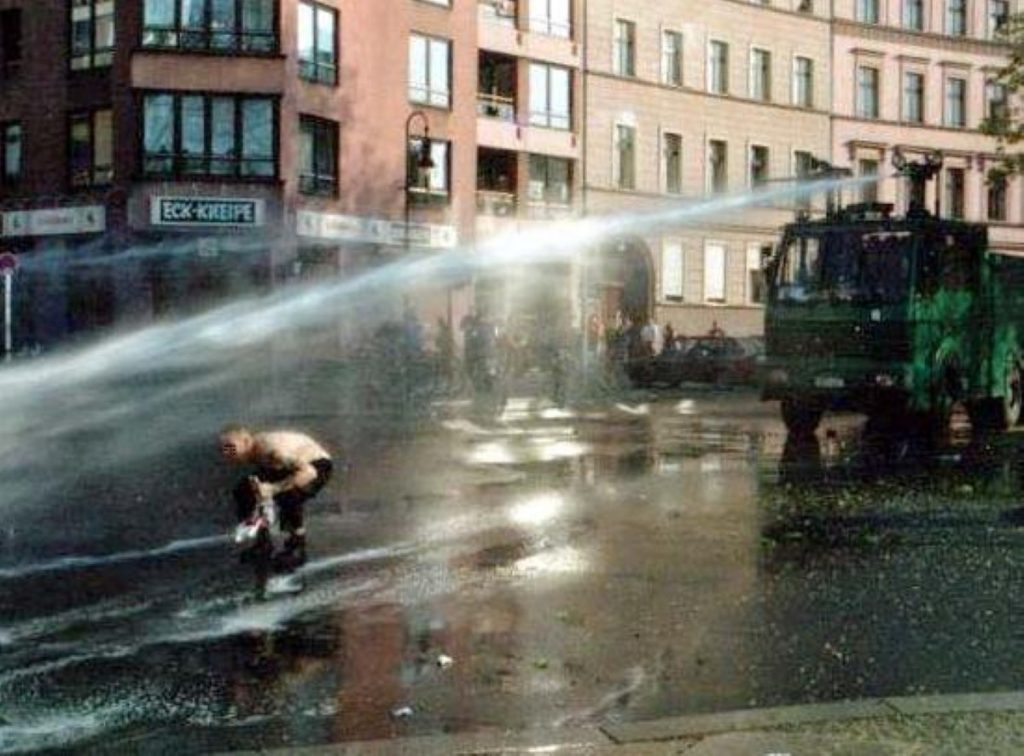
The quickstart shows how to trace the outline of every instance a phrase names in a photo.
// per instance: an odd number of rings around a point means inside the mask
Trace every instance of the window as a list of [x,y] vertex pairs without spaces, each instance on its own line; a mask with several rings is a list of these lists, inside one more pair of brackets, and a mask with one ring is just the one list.
[[1009,17],[1009,4],[1008,0],[989,0],[988,5],[988,37],[993,40],[1000,34],[1007,22]]
[[856,0],[855,17],[857,21],[864,23],[877,24],[879,20],[879,0]]
[[414,34],[410,36],[409,55],[409,99],[413,102],[446,108],[450,107],[451,73],[451,43],[447,40]]
[[112,110],[105,109],[87,113],[74,114],[70,117],[69,130],[69,151],[70,185],[74,188],[107,185],[113,181],[113,119]]
[[615,20],[614,47],[613,72],[621,76],[635,76],[635,36],[636,30],[635,23],[623,20]]
[[903,0],[902,17],[902,23],[905,28],[917,31],[922,31],[924,27],[923,10],[923,0]]
[[727,189],[727,143],[719,140],[710,140],[708,144],[708,164],[709,190],[713,193],[724,193]]
[[70,64],[72,69],[77,70],[111,65],[113,59],[114,39],[114,0],[72,0],[71,15],[71,32],[70,36],[71,52]]
[[661,279],[662,287],[662,295],[665,300],[678,302],[683,300],[684,296],[683,255],[682,243],[677,240],[667,240],[663,240],[661,265],[662,271]]
[[771,101],[771,53],[765,50],[755,49],[751,51],[750,88],[750,95],[752,99],[763,101]]
[[337,13],[334,9],[314,3],[302,1],[298,7],[298,56],[300,76],[305,79],[330,84],[336,84],[338,79],[338,62],[336,45],[337,35]]
[[682,86],[682,36],[679,32],[669,31],[664,31],[662,35],[662,83],[671,86]]
[[706,243],[704,251],[704,302],[724,304],[726,300],[726,250],[724,245],[716,243]]
[[529,155],[529,171],[528,198],[530,202],[566,206],[571,205],[571,190],[572,164],[570,160],[539,155]]
[[966,33],[966,0],[947,0],[946,15],[946,33],[950,35],[959,36],[964,36]]
[[1007,221],[1007,180],[1005,176],[1000,177],[990,180],[987,187],[987,218],[991,221]]
[[[793,172],[798,181],[805,180],[811,180],[813,177],[813,164],[814,160],[811,152],[801,151],[795,151],[793,154]],[[811,198],[809,194],[799,194],[795,200],[795,205],[797,209],[808,210],[811,206]]]
[[17,183],[21,178],[23,167],[23,136],[21,123],[8,123],[0,124],[0,133],[2,133],[2,144],[0,144],[0,163],[2,163],[2,183],[8,185]]
[[[879,161],[871,159],[860,159],[858,162],[858,175],[862,177],[871,176],[877,176],[879,172]],[[867,203],[873,203],[877,201],[877,182],[870,182],[861,185],[861,201]]]
[[419,137],[410,139],[408,152],[407,177],[408,192],[425,197],[432,195],[447,198],[450,194],[450,170],[451,148],[450,141],[430,139],[430,158],[434,166],[420,173],[419,168],[425,140]]
[[144,0],[142,42],[143,47],[154,47],[252,53],[269,53],[278,51],[275,0]]
[[615,185],[621,189],[635,189],[635,127],[617,124],[615,128]]
[[748,304],[764,304],[766,300],[765,278],[761,261],[771,255],[772,249],[771,244],[752,243],[747,245],[746,256],[746,296]]
[[770,164],[769,159],[769,151],[768,147],[759,145],[754,145],[750,147],[749,160],[749,185],[754,188],[763,186],[768,181]]
[[530,11],[529,26],[531,31],[558,37],[569,38],[572,33],[570,0],[530,0],[529,7]]
[[663,138],[663,148],[664,170],[665,192],[678,195],[682,190],[681,174],[682,170],[682,138],[680,134],[674,133],[664,133]]
[[143,173],[149,176],[232,177],[273,178],[277,173],[276,111],[274,99],[262,97],[168,93],[151,93],[144,96],[143,111]]
[[809,58],[797,56],[794,62],[793,101],[794,105],[808,108],[813,106],[813,61]]
[[945,209],[947,217],[958,219],[964,219],[965,191],[965,171],[961,168],[948,168],[946,172],[945,191]]
[[949,77],[946,81],[945,125],[952,127],[964,127],[966,123],[966,80],[961,78]]
[[708,49],[708,63],[707,86],[709,92],[717,94],[728,94],[728,45],[720,41],[710,41]]
[[991,81],[986,83],[986,113],[988,118],[994,120],[1005,119],[1008,115],[1007,92],[1006,86],[998,82]]
[[924,75],[916,72],[904,72],[903,101],[903,121],[922,124],[924,115]]
[[857,66],[857,81],[858,85],[857,94],[856,115],[863,118],[879,118],[879,72],[877,68],[866,66]]
[[569,69],[556,66],[535,63],[530,65],[530,124],[559,129],[569,129],[571,125],[571,96],[570,89],[571,75]]
[[300,115],[299,124],[299,191],[304,194],[331,196],[336,196],[338,192],[338,124],[333,121],[304,115]]
[[22,57],[22,18],[20,9],[10,9],[0,11],[0,69],[4,72],[10,72],[20,64]]

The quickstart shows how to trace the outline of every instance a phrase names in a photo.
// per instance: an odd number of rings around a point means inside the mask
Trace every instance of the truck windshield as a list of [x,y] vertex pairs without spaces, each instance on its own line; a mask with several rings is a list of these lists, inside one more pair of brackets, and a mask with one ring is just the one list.
[[912,240],[909,232],[880,232],[844,231],[790,237],[782,252],[777,279],[777,296],[780,301],[801,302],[829,301],[887,303],[900,302],[909,296]]

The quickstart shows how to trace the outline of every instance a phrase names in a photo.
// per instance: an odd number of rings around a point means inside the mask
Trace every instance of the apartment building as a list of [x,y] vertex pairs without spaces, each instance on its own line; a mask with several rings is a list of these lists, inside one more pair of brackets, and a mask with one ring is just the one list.
[[[0,127],[3,131],[3,177],[0,187],[3,242],[23,260],[16,284],[19,345],[53,342],[76,331],[183,309],[247,288],[265,288],[281,278],[339,272],[348,274],[396,257],[473,241],[476,210],[477,6],[448,0],[232,0],[0,0]],[[138,252],[111,265],[92,264],[129,247]],[[449,290],[438,296],[450,315],[453,301]],[[457,287],[454,299],[468,299],[468,287]]]
[[[583,0],[479,0],[479,47],[477,113],[477,201],[476,240],[484,243],[580,215],[582,176],[582,36]],[[505,266],[489,275],[486,270],[478,279],[477,294],[480,306],[524,337],[533,339],[554,328],[567,329],[573,316],[577,269],[571,264],[557,260],[550,263]]]
[[[640,0],[592,0],[587,5],[585,88],[586,147],[584,188],[586,213],[647,212],[689,207],[720,195],[741,193],[753,188],[791,186],[793,178],[808,173],[811,157],[828,159],[830,150],[831,67],[829,3],[824,0],[776,0],[757,4],[732,0],[667,0],[657,3]],[[702,335],[716,325],[731,335],[757,334],[763,329],[761,258],[800,203],[782,199],[716,215],[707,215],[672,228],[640,232],[608,241],[595,253],[586,274],[588,310],[610,323],[621,313],[626,319],[652,316],[681,334]]]
[[833,143],[835,162],[861,174],[879,174],[885,178],[863,190],[863,199],[894,203],[900,210],[907,208],[909,188],[905,180],[894,178],[891,163],[896,147],[910,160],[920,160],[931,151],[940,149],[945,158],[939,180],[930,185],[926,199],[929,209],[938,206],[942,215],[989,223],[992,246],[1008,251],[1024,252],[1024,197],[1019,177],[994,185],[985,178],[995,159],[996,142],[977,131],[986,114],[1007,109],[1007,92],[992,81],[993,75],[1008,59],[1008,48],[998,42],[995,35],[1010,13],[1020,12],[1014,0],[835,0],[833,71],[835,80]]

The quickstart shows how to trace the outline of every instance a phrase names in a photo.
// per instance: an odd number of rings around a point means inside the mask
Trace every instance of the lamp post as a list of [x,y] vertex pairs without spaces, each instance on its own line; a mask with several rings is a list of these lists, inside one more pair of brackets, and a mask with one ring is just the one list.
[[427,172],[435,167],[431,155],[432,149],[429,124],[426,114],[420,110],[415,110],[408,115],[405,124],[405,147],[407,154],[411,144],[411,133],[413,121],[419,118],[422,122],[423,132],[419,153],[415,165],[415,176],[410,170],[410,160],[406,159],[406,177],[404,189],[405,194],[404,235],[404,246],[407,254],[411,245],[410,234],[411,200],[412,189],[420,185]]

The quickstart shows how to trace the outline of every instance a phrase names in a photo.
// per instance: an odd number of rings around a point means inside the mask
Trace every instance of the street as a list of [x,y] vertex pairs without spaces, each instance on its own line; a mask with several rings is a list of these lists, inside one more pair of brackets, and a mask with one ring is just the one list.
[[[302,593],[259,600],[226,535],[233,524],[228,492],[236,474],[216,460],[214,420],[193,406],[195,433],[160,451],[160,464],[119,465],[112,474],[89,458],[60,457],[60,443],[82,448],[82,435],[53,441],[59,467],[77,464],[74,489],[13,507],[0,553],[0,751],[86,746],[99,751],[166,752],[285,746],[488,729],[519,729],[637,721],[669,715],[875,696],[1016,689],[1024,672],[1019,652],[1024,510],[1019,499],[1024,447],[1018,433],[972,443],[964,438],[927,453],[865,436],[860,417],[827,417],[813,442],[787,440],[775,404],[762,404],[753,390],[689,386],[669,392],[627,392],[567,409],[538,398],[512,395],[500,416],[481,415],[468,401],[438,402],[413,424],[384,433],[357,429],[330,405],[277,407],[276,418],[322,437],[347,467],[309,508],[310,554]],[[124,425],[104,431],[102,448],[149,440]]]

